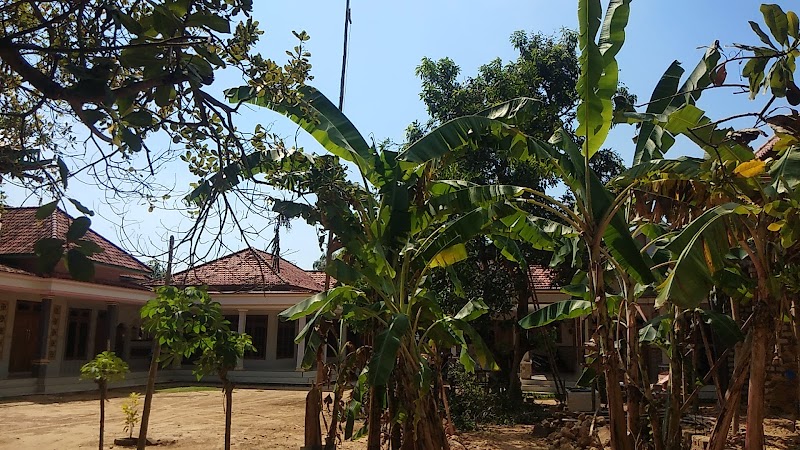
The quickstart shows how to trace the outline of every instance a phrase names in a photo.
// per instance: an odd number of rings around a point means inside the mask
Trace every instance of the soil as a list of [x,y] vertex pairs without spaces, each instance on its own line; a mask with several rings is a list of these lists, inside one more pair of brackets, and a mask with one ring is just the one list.
[[[0,401],[0,449],[30,449],[43,450],[56,449],[97,448],[97,437],[99,414],[98,399],[94,393],[28,396]],[[239,388],[234,391],[232,447],[242,449],[298,449],[302,446],[303,432],[305,391],[275,389]],[[160,444],[155,450],[222,449],[224,431],[223,397],[219,389],[195,391],[190,389],[182,392],[159,391],[154,396],[149,436]],[[531,425],[507,427],[486,427],[479,431],[462,434],[454,439],[469,450],[497,450],[548,449],[547,438],[533,438]],[[114,438],[125,437],[121,405],[130,391],[121,389],[110,392],[110,400],[106,407],[106,448],[123,448],[113,445]],[[770,419],[766,425],[769,449],[784,450],[800,449],[800,436],[792,430],[790,420]],[[364,440],[355,442],[344,442],[339,448],[343,450],[364,449]]]

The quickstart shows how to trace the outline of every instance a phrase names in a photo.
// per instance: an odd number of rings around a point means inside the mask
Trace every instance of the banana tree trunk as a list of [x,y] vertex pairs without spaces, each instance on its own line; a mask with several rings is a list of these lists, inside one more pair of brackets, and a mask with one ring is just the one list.
[[735,366],[727,392],[716,422],[711,434],[708,450],[724,450],[726,446],[728,434],[735,416],[739,409],[741,391],[745,383],[753,337],[751,329],[740,349],[737,353],[741,353],[741,355],[737,356]]
[[381,418],[383,410],[380,397],[383,390],[375,386],[371,386],[369,392],[369,410],[367,426],[368,426],[367,450],[381,450]]
[[398,386],[398,397],[402,405],[415,405],[407,411],[402,439],[403,441],[402,449],[424,450],[433,449],[450,450],[443,424],[442,418],[437,405],[436,387],[432,386],[425,392],[421,392],[417,387],[417,381],[419,362],[418,357],[412,352],[402,350],[395,369],[395,376]]
[[762,300],[754,305],[753,343],[752,345],[748,397],[745,445],[745,450],[762,450],[764,443],[764,431],[763,424],[765,412],[765,404],[764,400],[766,372],[767,350],[770,334],[771,323],[767,305]]
[[345,380],[337,380],[335,387],[333,405],[331,418],[325,444],[325,450],[335,450],[338,434],[341,411],[341,407],[343,392],[345,385]]
[[611,431],[611,447],[616,450],[634,450],[632,435],[628,434],[622,390],[620,383],[620,367],[619,354],[615,346],[612,331],[612,322],[609,315],[603,277],[604,272],[602,262],[595,260],[592,264],[592,278],[593,291],[599,319],[598,330],[600,337],[600,355],[603,367],[606,384],[606,391]]
[[320,408],[321,402],[321,388],[316,384],[314,384],[307,395],[305,409],[305,423],[304,430],[305,434],[304,445],[304,450],[319,450],[322,448],[321,433],[320,416],[321,412]]
[[627,346],[628,368],[627,373],[628,377],[627,390],[627,406],[628,430],[637,442],[640,434],[640,408],[644,401],[641,395],[640,389],[642,385],[639,368],[640,368],[639,354],[640,350],[639,342],[638,327],[636,323],[636,310],[630,302],[626,302],[627,316]]
[[669,384],[669,393],[667,409],[667,421],[665,441],[667,450],[680,450],[681,446],[681,432],[680,423],[682,399],[682,389],[683,385],[682,378],[683,371],[682,364],[679,329],[680,312],[672,305],[674,321],[670,331],[670,342],[672,349],[672,355],[669,366],[670,371]]

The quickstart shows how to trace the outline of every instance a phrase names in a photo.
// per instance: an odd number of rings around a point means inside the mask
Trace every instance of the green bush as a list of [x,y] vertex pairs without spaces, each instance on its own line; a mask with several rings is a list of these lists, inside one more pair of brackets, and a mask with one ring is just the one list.
[[493,380],[489,377],[488,384],[479,382],[478,377],[475,373],[467,373],[461,365],[456,363],[450,366],[447,372],[447,379],[450,385],[448,392],[448,400],[453,421],[456,428],[460,431],[469,431],[488,424],[506,425],[535,423],[541,417],[541,408],[533,404],[519,402],[512,399],[504,388],[504,384]]

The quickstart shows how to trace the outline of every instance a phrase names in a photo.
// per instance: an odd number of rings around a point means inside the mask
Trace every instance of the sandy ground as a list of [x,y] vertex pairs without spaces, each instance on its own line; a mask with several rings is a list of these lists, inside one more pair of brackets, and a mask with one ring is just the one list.
[[[0,449],[15,449],[56,450],[86,448],[97,448],[99,409],[98,401],[94,393],[61,395],[32,396],[0,401]],[[232,447],[242,449],[298,449],[302,447],[305,391],[246,388],[239,388],[234,393]],[[154,397],[149,436],[161,442],[160,448],[167,450],[210,449],[222,449],[224,430],[223,397],[219,390],[184,392],[157,392]],[[463,434],[457,438],[468,450],[537,450],[547,448],[544,441],[531,436],[529,426],[486,427],[481,431]],[[121,405],[129,391],[120,389],[111,392],[111,398],[106,407],[106,448],[123,448],[112,445],[114,438],[125,437]],[[800,450],[800,437],[791,430],[789,421],[770,420],[767,424],[768,449]],[[365,442],[344,442],[339,448],[343,450],[364,449]]]

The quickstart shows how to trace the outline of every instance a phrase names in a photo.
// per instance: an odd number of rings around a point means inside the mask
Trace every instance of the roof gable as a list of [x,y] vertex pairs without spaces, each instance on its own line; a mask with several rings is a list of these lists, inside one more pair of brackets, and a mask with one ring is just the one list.
[[245,249],[240,251],[174,274],[172,278],[173,283],[183,286],[194,285],[208,285],[212,290],[225,291],[279,291],[302,292],[315,292],[322,291],[323,287],[312,274],[281,258],[276,259],[273,255],[263,251],[254,249]]
[[[37,207],[23,207],[19,208],[5,208],[0,216],[0,255],[31,256],[35,254],[34,247],[37,241],[44,238],[53,238],[64,239],[73,218],[61,209],[57,209],[47,218],[40,221],[36,219]],[[149,274],[152,270],[147,266],[112,242],[90,229],[83,238],[93,242],[102,248],[102,252],[93,255],[89,258],[96,263],[103,264]]]

